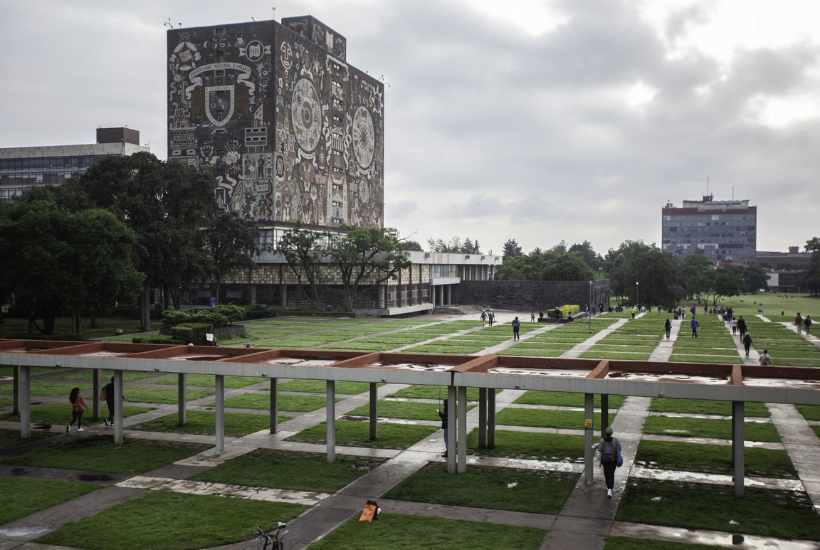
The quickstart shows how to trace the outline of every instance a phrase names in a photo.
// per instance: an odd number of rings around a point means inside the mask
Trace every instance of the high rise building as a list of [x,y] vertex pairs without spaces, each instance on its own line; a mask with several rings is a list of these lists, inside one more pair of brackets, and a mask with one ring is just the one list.
[[755,262],[757,229],[757,206],[749,206],[749,200],[714,201],[713,195],[708,195],[699,200],[684,200],[681,207],[675,207],[670,201],[662,210],[662,248],[677,255],[703,254],[713,261],[725,261],[742,264],[750,264]]
[[107,155],[125,156],[140,152],[150,152],[149,147],[139,145],[139,131],[122,127],[118,128],[97,128],[97,139],[95,144],[43,146],[4,148],[0,149],[0,200],[7,200],[29,188],[50,185],[60,185],[68,179],[80,175]]
[[232,211],[249,220],[259,221],[264,237],[269,241],[298,222],[309,228],[338,229],[342,223],[370,227],[384,227],[384,84],[346,62],[347,39],[310,16],[265,21],[170,30],[167,35],[168,63],[168,158],[179,160],[213,175],[217,201],[222,212]]

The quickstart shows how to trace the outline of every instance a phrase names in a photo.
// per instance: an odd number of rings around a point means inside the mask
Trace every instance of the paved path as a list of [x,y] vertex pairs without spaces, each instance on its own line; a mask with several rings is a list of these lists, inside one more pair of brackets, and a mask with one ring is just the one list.
[[648,360],[657,362],[662,361],[668,361],[673,352],[673,348],[679,334],[681,327],[681,320],[671,320],[672,326],[669,339],[663,338],[658,345],[653,351]]
[[583,342],[578,344],[569,350],[563,353],[560,357],[563,358],[578,358],[583,353],[589,350],[589,348],[627,323],[629,319],[619,319],[618,321],[606,328],[598,332]]

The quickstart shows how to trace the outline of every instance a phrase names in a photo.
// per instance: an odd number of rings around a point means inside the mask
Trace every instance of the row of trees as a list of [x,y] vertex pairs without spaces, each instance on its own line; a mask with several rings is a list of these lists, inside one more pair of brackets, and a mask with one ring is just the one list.
[[799,282],[813,295],[820,295],[820,238],[815,237],[806,243],[805,250],[812,253],[810,260],[804,267],[807,269],[807,274]]
[[[252,269],[258,231],[253,223],[232,215],[218,215],[211,177],[175,161],[164,162],[147,152],[125,157],[107,156],[80,177],[61,186],[31,189],[0,208],[0,293],[6,298],[13,293],[17,304],[25,308],[32,326],[42,333],[52,334],[57,311],[67,308],[73,311],[75,332],[79,332],[79,317],[110,309],[117,302],[139,302],[141,330],[150,330],[150,289],[162,287],[178,309],[182,294],[195,282],[215,276],[218,283],[223,274],[240,269]],[[42,328],[36,323],[39,318],[44,319]]]

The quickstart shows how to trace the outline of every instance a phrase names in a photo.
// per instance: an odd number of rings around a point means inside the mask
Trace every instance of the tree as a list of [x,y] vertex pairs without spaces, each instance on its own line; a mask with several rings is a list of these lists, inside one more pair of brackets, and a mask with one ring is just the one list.
[[581,253],[584,261],[594,271],[598,271],[598,269],[603,267],[603,258],[595,252],[593,246],[589,241],[585,240],[583,243],[579,244],[576,243],[569,247],[569,253],[577,252]]
[[231,272],[242,270],[253,270],[256,266],[252,257],[257,251],[257,243],[259,232],[257,225],[252,221],[242,219],[234,212],[215,216],[207,233],[208,248],[212,265],[212,272],[215,276],[217,285],[216,300],[218,305],[220,298],[220,289],[222,276]]
[[719,300],[723,297],[738,296],[743,292],[743,282],[741,278],[730,271],[726,270],[721,272],[716,276],[712,290],[712,306],[716,305]]
[[559,243],[553,246],[550,250],[552,252],[556,254],[561,255],[567,253],[567,246],[566,241],[562,239]]
[[746,289],[751,293],[755,293],[760,290],[768,290],[768,276],[759,265],[751,265],[741,269],[737,275],[742,279]]
[[789,271],[796,270],[800,269],[800,265],[796,262],[792,260],[782,260],[775,265],[775,270],[780,271]]
[[680,260],[675,256],[652,245],[647,245],[640,241],[624,241],[617,250],[609,250],[605,262],[610,267],[608,271],[616,293],[627,298],[633,304],[641,303],[652,306],[675,307],[682,297],[682,288],[679,282]]
[[140,299],[141,330],[150,331],[149,294],[151,289],[179,283],[177,279],[169,280],[176,273],[194,274],[206,270],[208,265],[190,265],[199,262],[207,262],[207,255],[190,253],[191,243],[202,242],[201,228],[208,226],[217,209],[211,176],[172,160],[164,162],[149,153],[142,152],[129,156],[119,157],[107,156],[81,176],[76,185],[76,193],[84,197],[87,206],[108,209],[129,226],[137,235],[137,268],[146,275]]
[[807,252],[813,252],[809,261],[805,266],[807,273],[797,282],[808,290],[811,295],[820,295],[820,239],[815,237],[807,242],[805,248]]
[[319,308],[321,304],[320,290],[322,270],[322,262],[325,255],[325,250],[330,234],[326,232],[320,232],[302,229],[301,224],[297,223],[296,227],[285,233],[280,239],[275,252],[282,255],[296,278],[298,284],[304,295],[309,296],[315,307]]
[[326,253],[332,264],[340,270],[344,295],[344,306],[347,311],[352,311],[355,298],[359,293],[377,288],[380,284],[395,277],[403,269],[408,268],[413,264],[405,255],[402,249],[402,242],[397,236],[397,230],[390,228],[368,228],[344,225],[345,234],[334,234],[330,236]]
[[481,254],[480,249],[478,241],[473,242],[467,237],[462,245],[460,252],[464,254]]
[[416,241],[412,240],[407,240],[403,242],[403,249],[407,251],[423,251],[423,247]]
[[574,253],[562,255],[558,255],[552,252],[546,252],[540,253],[534,252],[525,256],[519,256],[505,257],[503,262],[499,279],[504,280],[561,280],[572,281],[593,279],[595,273],[584,262],[581,253]]
[[441,239],[428,239],[428,246],[431,252],[444,253],[461,253],[462,244],[459,237],[453,237],[450,241],[446,242]]
[[523,252],[521,246],[519,246],[515,239],[510,239],[505,242],[503,250],[503,256],[505,259],[519,256],[523,256]]

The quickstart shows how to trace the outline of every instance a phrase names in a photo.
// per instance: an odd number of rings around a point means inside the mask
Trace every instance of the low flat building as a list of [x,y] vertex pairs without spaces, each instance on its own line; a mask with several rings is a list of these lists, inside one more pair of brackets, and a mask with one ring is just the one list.
[[800,248],[799,246],[789,246],[788,252],[764,251],[756,251],[756,263],[767,262],[774,268],[779,263],[785,261],[791,261],[798,264],[808,263],[811,258],[811,252],[799,252]]
[[97,142],[93,144],[42,146],[0,148],[0,200],[7,200],[30,188],[51,185],[60,185],[69,179],[80,176],[90,167],[108,155],[125,156],[140,152],[150,152],[149,147],[139,145],[139,131],[123,127],[117,128],[97,128]]

